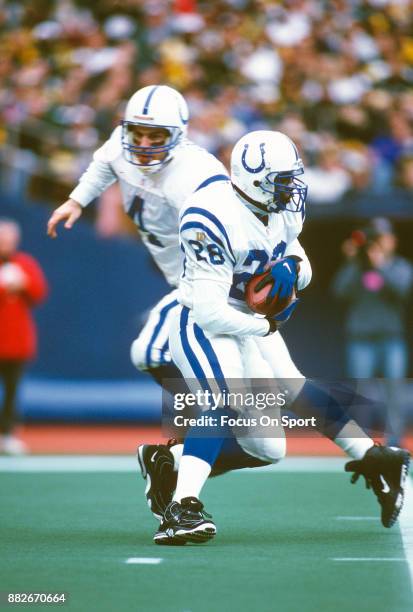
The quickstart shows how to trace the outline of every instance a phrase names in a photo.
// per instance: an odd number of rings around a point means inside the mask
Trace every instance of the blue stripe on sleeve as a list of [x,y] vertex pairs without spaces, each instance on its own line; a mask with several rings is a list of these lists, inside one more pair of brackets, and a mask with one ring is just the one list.
[[214,175],[203,181],[195,190],[195,192],[199,191],[200,189],[204,188],[213,183],[219,181],[228,181],[230,180],[228,176],[221,174],[222,175],[217,174],[219,175]]
[[236,259],[231,246],[228,235],[224,226],[220,220],[213,214],[209,211],[198,207],[189,207],[184,213],[181,218],[181,221],[186,216],[190,214],[197,214],[206,218],[210,221],[215,224],[215,225],[219,231],[223,236],[225,240],[227,245],[227,249],[230,253],[235,263]]
[[[200,222],[194,221],[192,222],[188,222],[181,226],[180,231],[183,232],[184,230],[193,228],[200,229],[206,233],[211,239],[222,247],[226,252],[226,247],[222,240],[211,231],[209,227]],[[231,260],[235,266],[236,261],[231,259]]]

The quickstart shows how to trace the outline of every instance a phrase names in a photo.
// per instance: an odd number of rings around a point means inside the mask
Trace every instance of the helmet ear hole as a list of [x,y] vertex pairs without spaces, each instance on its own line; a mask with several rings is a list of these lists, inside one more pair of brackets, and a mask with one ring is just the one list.
[[254,179],[253,184],[255,187],[259,187],[260,185],[260,181],[256,180],[255,181]]

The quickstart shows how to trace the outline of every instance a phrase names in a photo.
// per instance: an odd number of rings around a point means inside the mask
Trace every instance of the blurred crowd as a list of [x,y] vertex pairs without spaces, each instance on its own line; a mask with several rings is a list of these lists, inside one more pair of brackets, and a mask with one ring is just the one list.
[[28,4],[12,0],[0,0],[0,138],[3,170],[7,166],[8,188],[16,193],[30,192],[39,198],[63,201],[85,167],[97,145],[106,139],[121,116],[126,99],[139,87],[160,82],[172,85],[185,95],[191,111],[190,137],[227,162],[232,143],[250,129],[279,129],[290,135],[300,147],[306,166],[310,202],[333,203],[355,189],[383,193],[397,187],[413,191],[413,0],[284,0],[280,2],[259,0],[102,0],[94,4],[83,0],[37,0]]

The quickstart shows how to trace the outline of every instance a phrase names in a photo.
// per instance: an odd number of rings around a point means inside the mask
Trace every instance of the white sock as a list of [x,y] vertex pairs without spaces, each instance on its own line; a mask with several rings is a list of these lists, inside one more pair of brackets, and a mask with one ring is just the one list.
[[177,485],[173,500],[179,502],[186,497],[194,497],[199,498],[200,492],[208,477],[211,471],[211,465],[205,461],[197,457],[188,455],[182,455],[179,466]]
[[374,445],[374,441],[353,421],[349,421],[342,429],[336,437],[334,441],[346,454],[355,459],[362,459],[366,452],[370,448]]
[[169,449],[172,454],[174,458],[174,471],[176,471],[177,472],[179,468],[180,462],[182,456],[184,444],[177,444],[175,445],[170,447]]

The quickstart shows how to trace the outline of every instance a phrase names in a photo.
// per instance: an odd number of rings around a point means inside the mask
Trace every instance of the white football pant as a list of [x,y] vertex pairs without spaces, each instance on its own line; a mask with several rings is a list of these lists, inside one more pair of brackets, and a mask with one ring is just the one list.
[[[182,374],[192,392],[196,393],[199,389],[208,390],[216,393],[222,390],[223,380],[228,393],[248,393],[249,389],[241,381],[251,378],[263,378],[272,379],[273,375],[271,367],[263,358],[256,343],[250,338],[243,338],[226,335],[213,335],[203,331],[194,321],[190,310],[186,307],[182,307],[172,313],[169,343],[172,358]],[[280,426],[272,438],[258,438],[238,436],[235,429],[234,434],[241,448],[247,453],[264,461],[275,463],[285,456],[286,450],[286,443],[283,428]],[[237,406],[231,406],[236,410]]]
[[177,300],[177,290],[176,288],[160,300],[150,311],[147,321],[138,336],[132,344],[130,353],[132,362],[136,368],[143,371],[172,363],[169,348],[169,333],[171,316],[175,310],[180,310],[180,306]]

